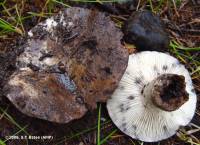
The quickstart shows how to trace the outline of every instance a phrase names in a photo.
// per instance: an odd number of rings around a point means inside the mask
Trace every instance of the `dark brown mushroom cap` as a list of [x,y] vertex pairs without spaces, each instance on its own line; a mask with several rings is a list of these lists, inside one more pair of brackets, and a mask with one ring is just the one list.
[[[7,96],[18,109],[27,115],[61,123],[65,123],[83,116],[89,108],[96,108],[96,102],[104,102],[111,96],[123,74],[126,68],[128,59],[128,53],[121,44],[122,33],[121,32],[110,19],[110,18],[103,13],[97,11],[80,8],[69,8],[58,14],[37,25],[29,31],[29,37],[23,53],[18,58],[17,66],[18,70],[11,77],[6,88],[8,94]],[[33,111],[29,104],[32,106],[37,106],[37,110]],[[26,86],[30,86],[31,90],[28,91]],[[43,90],[47,90],[45,95]],[[19,105],[17,99],[21,101]],[[34,96],[31,91],[35,92]]]

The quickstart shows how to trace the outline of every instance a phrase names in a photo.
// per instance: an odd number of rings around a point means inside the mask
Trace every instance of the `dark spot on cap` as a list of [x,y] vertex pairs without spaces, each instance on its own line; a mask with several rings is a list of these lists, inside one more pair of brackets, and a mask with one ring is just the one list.
[[160,75],[160,73],[156,65],[153,67],[154,70],[157,74],[158,77]]
[[127,111],[132,107],[127,107],[126,110]]
[[136,130],[137,128],[137,126],[136,125],[132,125],[133,130]]
[[166,125],[164,125],[163,128],[164,132],[168,132]]
[[167,67],[169,66],[165,65],[161,68],[165,71],[169,68]]
[[123,86],[119,86],[120,91],[121,90],[124,90],[125,87]]
[[130,75],[130,73],[126,71],[125,74]]
[[145,93],[144,92],[144,87],[145,89],[146,85],[144,85],[141,91],[141,94]]
[[123,122],[125,123],[122,123],[122,130],[125,131],[127,130],[126,125],[127,127],[127,123]]
[[135,79],[135,83],[137,84],[141,84],[142,82],[142,80],[138,77],[136,78]]
[[194,88],[190,91],[193,93],[195,93],[195,89]]
[[128,97],[129,100],[133,100],[135,97],[131,95],[131,96]]
[[124,112],[125,108],[124,109],[124,104],[120,104],[119,106],[120,110],[120,112]]

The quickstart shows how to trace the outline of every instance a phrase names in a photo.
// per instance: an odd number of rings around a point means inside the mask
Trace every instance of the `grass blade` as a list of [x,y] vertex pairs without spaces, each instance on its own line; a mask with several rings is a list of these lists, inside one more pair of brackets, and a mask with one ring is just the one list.
[[114,130],[107,136],[102,140],[101,140],[100,144],[104,144],[111,136],[117,132],[117,129]]
[[51,0],[54,2],[62,5],[66,7],[71,7],[71,6],[62,2],[55,0]]
[[101,145],[100,141],[100,137],[101,125],[101,103],[99,106],[98,118],[98,122],[97,135],[97,145]]
[[[27,125],[25,126],[14,134],[10,136],[15,136],[22,132],[23,130],[24,132],[24,128],[25,129],[29,126]],[[6,139],[4,142],[4,143],[8,141],[10,139]]]
[[15,32],[20,34],[23,35],[22,30],[16,27],[4,20],[5,19],[0,18],[0,28],[5,32]]
[[12,116],[9,115],[6,111],[7,110],[3,110],[0,106],[0,111],[4,113],[5,114],[5,118],[15,125],[16,126],[21,130],[24,130],[22,131],[28,135],[30,135],[28,132],[15,121]]

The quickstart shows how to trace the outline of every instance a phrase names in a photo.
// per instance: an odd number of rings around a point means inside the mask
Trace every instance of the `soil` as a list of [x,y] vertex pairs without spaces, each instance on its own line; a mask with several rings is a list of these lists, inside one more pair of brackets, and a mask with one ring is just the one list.
[[[40,136],[51,136],[50,139],[28,139],[20,140],[16,139],[7,141],[6,145],[53,145],[57,144],[64,145],[91,145],[96,144],[97,132],[97,127],[86,133],[79,135],[76,137],[71,137],[75,134],[97,125],[98,115],[98,110],[89,111],[83,118],[71,122],[67,124],[58,124],[26,116],[17,110],[5,96],[4,92],[2,90],[9,77],[16,69],[15,64],[16,58],[22,51],[19,46],[23,45],[26,39],[16,33],[10,33],[4,38],[0,38],[0,108],[1,112],[6,111],[20,126],[25,127],[27,132],[34,137]],[[184,5],[177,12],[173,9],[163,5],[160,15],[164,21],[171,38],[175,39],[185,45],[191,47],[200,46],[200,24],[193,21],[200,17],[200,6],[195,4],[191,1]],[[131,12],[136,10],[137,3],[127,4],[112,4],[114,5],[105,4],[107,5],[78,3],[68,2],[72,6],[77,6],[97,9],[111,14],[114,22],[116,17],[123,21],[123,20],[127,19]],[[0,137],[3,141],[8,136],[15,134],[16,132],[20,130],[9,118],[5,113],[4,115],[0,115]],[[119,131],[116,132],[112,138],[105,143],[105,145],[130,145],[134,143],[136,144],[140,144],[140,142],[129,138]],[[26,16],[28,12],[41,12],[45,4],[45,1],[36,0],[36,1],[25,2],[22,15]],[[116,127],[110,122],[104,121],[109,119],[104,103],[102,108],[102,124],[105,123],[101,131],[101,139],[108,135]],[[24,20],[24,26],[26,33],[29,30],[39,22],[43,20],[44,18],[34,16],[30,19]],[[161,145],[168,145],[175,144],[179,145],[186,144],[186,141],[182,141],[176,135],[168,139],[160,142]],[[200,106],[198,102],[197,109],[197,113],[191,122],[199,126],[200,126]],[[199,76],[193,80],[196,92],[199,99],[200,91],[200,76]],[[146,1],[141,1],[140,8],[145,9],[150,9],[147,5]],[[53,11],[55,13],[64,8],[58,4]],[[196,143],[200,137],[200,133],[199,131],[191,135],[197,138]],[[11,1],[6,4],[7,7],[11,7],[15,5],[15,2]],[[23,130],[17,135],[24,137],[27,135]],[[0,13],[0,17],[5,18],[4,13]],[[200,52],[195,52],[195,56],[200,56]],[[185,131],[191,129],[191,127],[185,127]],[[148,145],[159,143],[143,143]],[[16,3],[20,3],[20,1],[16,1]],[[0,10],[4,9],[1,6]]]

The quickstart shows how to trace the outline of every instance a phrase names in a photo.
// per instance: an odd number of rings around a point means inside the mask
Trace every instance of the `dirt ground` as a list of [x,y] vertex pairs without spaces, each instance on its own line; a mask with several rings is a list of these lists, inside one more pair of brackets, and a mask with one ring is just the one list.
[[[31,135],[36,138],[43,136],[50,136],[50,139],[14,139],[6,141],[7,145],[67,145],[91,145],[96,144],[97,132],[98,110],[89,111],[82,119],[73,121],[68,124],[58,124],[26,116],[17,110],[8,100],[2,90],[8,78],[15,69],[15,58],[23,51],[18,49],[24,43],[28,31],[39,22],[46,18],[36,15],[23,20],[24,36],[14,32],[12,32],[1,34],[0,41],[0,140],[0,145],[1,145],[1,140],[5,140],[7,136],[15,135],[24,137]],[[160,7],[158,1],[153,1],[154,11],[158,13],[164,22],[165,24],[171,40],[175,40],[184,46],[195,48],[200,46],[200,6],[197,1],[183,0],[175,7],[171,1],[166,1]],[[200,91],[200,71],[196,72],[192,76],[195,88],[198,98],[197,110],[192,122],[196,127],[190,125],[179,130],[177,134],[166,140],[156,143],[143,143],[130,138],[118,130],[107,141],[104,145],[112,145],[151,144],[172,145],[195,144],[200,144],[200,118],[200,107],[199,103]],[[97,9],[105,12],[111,15],[113,21],[117,23],[120,21],[122,22],[128,18],[132,12],[136,10],[137,8],[141,10],[147,9],[148,10],[153,10],[148,1],[141,1],[132,1],[132,5],[128,4],[119,4],[115,3],[111,5],[103,5],[99,3],[84,3],[63,1],[71,6],[75,6],[86,7],[92,9]],[[23,0],[6,0],[5,5],[11,15],[17,15],[15,10],[11,8],[18,4],[21,15],[25,17],[31,14],[27,12],[44,13],[50,12],[52,13],[56,13],[64,8],[63,4],[47,3],[46,1],[34,0],[27,1]],[[180,50],[179,53],[190,56],[182,60],[176,52],[170,50],[171,54],[179,58],[191,72],[200,67],[200,51],[185,52]],[[105,104],[102,104],[102,114],[101,119],[102,123],[101,134],[102,139],[111,133],[116,128],[110,120],[106,110]],[[12,20],[1,4],[0,9],[0,18],[12,22]],[[191,134],[187,131],[193,131],[196,129],[198,130]],[[193,58],[198,62],[194,63]]]

